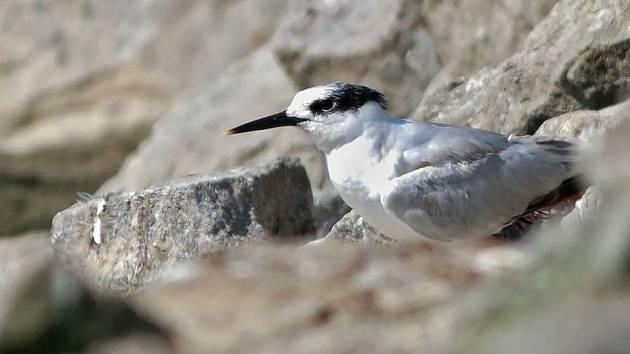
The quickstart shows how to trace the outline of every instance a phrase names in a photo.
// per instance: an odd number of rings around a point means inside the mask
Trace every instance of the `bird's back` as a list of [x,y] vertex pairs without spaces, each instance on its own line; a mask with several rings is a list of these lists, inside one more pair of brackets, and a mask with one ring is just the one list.
[[507,137],[487,131],[439,125],[433,125],[435,133],[422,147],[416,147],[415,166],[409,171],[392,180],[389,190],[383,193],[382,200],[385,209],[393,216],[404,222],[418,233],[431,238],[442,239],[481,237],[498,232],[516,216],[522,214],[533,201],[544,196],[573,176],[574,147],[572,143],[547,138],[521,137]]

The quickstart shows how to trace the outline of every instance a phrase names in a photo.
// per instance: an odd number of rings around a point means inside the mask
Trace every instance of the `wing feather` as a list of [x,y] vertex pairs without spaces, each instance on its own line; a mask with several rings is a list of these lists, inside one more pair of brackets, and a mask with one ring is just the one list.
[[[390,188],[381,195],[382,202],[387,212],[424,236],[437,239],[449,239],[487,236],[498,231],[515,216],[522,214],[533,200],[547,194],[573,175],[573,164],[576,148],[571,142],[537,137],[506,137],[488,132],[474,130],[467,134],[449,134],[450,138],[440,140],[436,137],[436,148],[426,153],[407,154],[408,171],[400,174],[391,180]],[[409,166],[418,166],[414,170]]]

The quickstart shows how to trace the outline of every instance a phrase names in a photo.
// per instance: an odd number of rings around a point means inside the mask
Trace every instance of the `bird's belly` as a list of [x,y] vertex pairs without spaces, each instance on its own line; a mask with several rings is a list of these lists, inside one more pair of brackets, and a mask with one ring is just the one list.
[[329,173],[331,181],[336,189],[347,204],[351,207],[371,225],[375,227],[378,231],[393,239],[410,241],[419,239],[419,235],[398,219],[386,212],[381,201],[381,191],[389,189],[391,181],[387,177],[387,166],[369,166],[365,169],[359,161],[350,162],[345,159],[328,159]]
[[401,241],[411,241],[420,239],[418,234],[399,220],[393,217],[386,212],[381,202],[380,193],[377,192],[369,193],[360,182],[355,181],[352,183],[337,183],[333,180],[333,184],[344,201],[358,213],[369,224],[374,227],[380,232],[393,239]]

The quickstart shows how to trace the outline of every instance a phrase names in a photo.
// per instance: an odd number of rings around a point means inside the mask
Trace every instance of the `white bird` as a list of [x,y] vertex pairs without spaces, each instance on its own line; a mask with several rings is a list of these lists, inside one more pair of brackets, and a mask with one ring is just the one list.
[[386,112],[387,104],[382,94],[368,87],[340,82],[306,89],[297,93],[285,111],[244,124],[228,131],[228,135],[283,126],[298,126],[308,133],[319,150],[325,154],[330,180],[345,202],[382,233],[397,240],[414,240],[422,236],[438,240],[479,238],[496,234],[510,235],[510,229],[527,222],[538,209],[578,191],[573,168],[575,146],[570,142],[541,137],[508,137],[490,131],[389,117]]

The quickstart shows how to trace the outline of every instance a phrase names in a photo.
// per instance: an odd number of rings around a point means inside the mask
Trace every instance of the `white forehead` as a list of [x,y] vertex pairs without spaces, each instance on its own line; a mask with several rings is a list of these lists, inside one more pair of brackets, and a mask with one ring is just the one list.
[[298,92],[295,95],[287,110],[288,113],[295,113],[304,112],[308,111],[310,104],[319,99],[326,98],[329,94],[330,88],[323,86],[318,86],[316,87],[308,88]]

